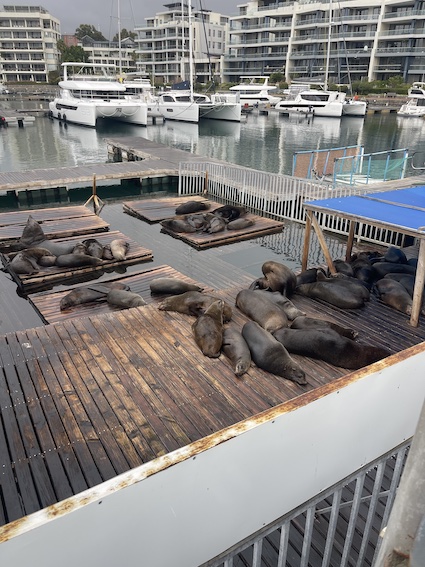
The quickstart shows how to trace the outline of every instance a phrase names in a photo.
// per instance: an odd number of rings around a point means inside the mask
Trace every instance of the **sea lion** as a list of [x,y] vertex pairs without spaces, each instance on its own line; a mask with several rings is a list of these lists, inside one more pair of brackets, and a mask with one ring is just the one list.
[[192,329],[196,343],[204,355],[209,357],[216,358],[220,356],[223,339],[223,309],[224,305],[222,300],[218,299],[209,306],[202,315],[199,316],[192,325]]
[[102,259],[103,255],[103,245],[97,240],[93,238],[91,238],[83,240],[82,244],[85,246],[86,250],[86,254],[97,258]]
[[279,306],[274,303],[264,295],[258,293],[254,290],[244,289],[237,294],[236,301],[236,306],[246,315],[259,324],[267,331],[272,332],[282,327],[288,327],[288,318]]
[[391,355],[391,353],[385,348],[361,344],[341,335],[332,329],[291,329],[280,329],[273,334],[276,340],[278,340],[290,353],[322,360],[339,367],[350,369],[358,369]]
[[271,261],[267,261],[262,266],[262,270],[264,277],[256,280],[251,284],[250,289],[260,288],[261,289],[269,289],[273,291],[277,291],[290,298],[296,288],[296,277],[293,271],[282,263]]
[[105,299],[111,289],[131,290],[128,285],[118,282],[104,282],[99,285],[94,284],[87,286],[76,288],[63,297],[60,302],[60,311],[65,310],[78,305],[96,301],[99,299]]
[[298,329],[331,329],[335,331],[342,336],[352,339],[354,339],[358,336],[358,332],[352,329],[343,327],[333,322],[317,318],[314,318],[306,316],[301,316],[294,319],[291,324],[289,328]]
[[[158,310],[173,311],[194,316],[198,316],[204,313],[207,308],[215,301],[220,298],[196,291],[189,291],[184,293],[176,295],[172,295],[163,300],[158,306]],[[232,309],[230,305],[224,301],[223,312],[224,321],[230,321],[232,314]]]
[[186,216],[186,220],[191,226],[197,230],[201,230],[205,225],[206,222],[205,217],[203,214],[192,214]]
[[306,315],[306,314],[297,308],[287,297],[283,295],[279,292],[274,292],[267,290],[260,289],[256,289],[255,292],[263,295],[274,303],[280,307],[285,314],[290,321],[291,321],[298,317]]
[[264,329],[254,321],[249,321],[242,327],[242,335],[247,343],[250,350],[252,359],[259,368],[276,375],[293,381],[299,384],[303,385],[307,384],[304,372],[294,359],[290,355],[285,347],[270,333]]
[[335,269],[338,273],[344,274],[344,275],[353,277],[354,275],[353,269],[349,262],[339,259],[337,259],[333,261],[333,262]]
[[195,284],[190,283],[178,278],[166,277],[159,277],[161,278],[156,278],[150,282],[150,290],[152,294],[168,294],[175,295],[184,293],[188,291],[196,291],[201,292],[203,288]]
[[183,203],[178,206],[175,210],[176,215],[181,215],[199,212],[200,211],[208,210],[211,205],[207,202],[196,200],[192,200]]
[[164,228],[172,231],[176,233],[193,233],[198,230],[193,226],[185,219],[165,219],[160,222],[160,225]]
[[388,262],[404,264],[407,264],[407,259],[405,254],[404,251],[396,247],[392,246],[390,246],[384,254],[383,259],[383,261]]
[[239,377],[248,371],[251,365],[251,354],[248,346],[240,331],[234,327],[226,327],[223,332],[222,351],[224,354],[231,362],[235,375]]
[[102,259],[108,261],[114,260],[114,257],[112,253],[111,248],[109,244],[108,244],[103,247],[103,252]]
[[146,303],[142,297],[138,294],[127,290],[117,289],[112,289],[107,293],[106,298],[107,302],[112,305],[123,308],[130,308],[142,306],[146,305]]
[[49,250],[53,255],[57,256],[61,254],[67,254],[71,253],[76,243],[57,242],[47,239],[39,223],[30,215],[29,216],[21,236],[17,243],[11,248],[17,250],[21,250],[29,248],[43,248]]
[[296,275],[296,286],[307,283],[312,283],[317,281],[317,268],[310,268],[303,271]]
[[230,222],[235,220],[246,213],[246,210],[242,207],[234,205],[224,205],[214,210],[213,209],[212,214],[217,215],[226,219]]
[[408,264],[404,264],[391,262],[375,262],[372,267],[372,271],[375,281],[385,277],[386,273],[393,273],[416,274],[416,267]]
[[228,222],[227,227],[228,230],[241,230],[249,227],[254,225],[255,223],[254,219],[244,218],[239,218],[232,221]]
[[395,273],[390,273],[385,275],[385,279],[392,279],[402,284],[411,297],[413,297],[415,281],[415,276],[411,274]]
[[72,251],[73,254],[87,254],[87,250],[85,244],[81,243],[77,243],[79,244],[75,245]]
[[104,263],[101,259],[85,254],[74,254],[71,253],[67,254],[62,254],[56,257],[56,266],[61,267],[67,267],[65,268],[73,267],[94,266],[99,265]]
[[343,273],[336,274],[335,276],[328,277],[320,271],[318,271],[317,276],[317,281],[321,281],[329,283],[329,284],[343,286],[344,290],[346,290],[358,295],[363,298],[364,301],[368,301],[370,298],[370,293],[366,286],[360,281],[356,278],[351,276],[344,275]]
[[325,281],[317,281],[317,282],[302,284],[296,287],[296,293],[314,299],[319,299],[342,309],[356,309],[364,306],[364,299],[359,293],[355,293],[342,285],[337,285],[333,283]]
[[205,217],[205,222],[202,231],[211,234],[220,232],[225,230],[226,226],[226,221],[223,217],[217,216],[213,214],[206,214]]
[[130,243],[122,239],[115,239],[110,243],[109,247],[113,258],[120,261],[124,260],[127,254],[130,247]]
[[379,297],[384,303],[405,314],[411,315],[412,305],[412,298],[401,283],[392,279],[385,277],[375,282],[375,286],[378,292]]
[[7,266],[7,268],[17,274],[32,274],[37,273],[40,269],[35,259],[27,255],[25,249],[24,251],[16,253],[10,261]]

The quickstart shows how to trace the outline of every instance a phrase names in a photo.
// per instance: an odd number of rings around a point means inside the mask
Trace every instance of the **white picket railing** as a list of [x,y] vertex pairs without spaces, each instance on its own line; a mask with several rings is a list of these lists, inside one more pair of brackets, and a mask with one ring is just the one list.
[[[305,224],[304,201],[308,201],[362,194],[372,191],[368,188],[352,186],[333,186],[324,182],[265,172],[235,165],[207,162],[188,163],[183,161],[179,166],[179,182],[178,191],[180,196],[186,196],[204,194],[210,198],[223,202],[241,205],[254,213],[269,216],[281,220],[289,220]],[[357,239],[384,245],[402,245],[404,236],[392,230],[379,228],[363,223],[359,225]],[[325,231],[345,236],[348,234],[348,221],[333,215],[323,214],[318,216],[319,223]],[[374,189],[377,193],[380,189]]]

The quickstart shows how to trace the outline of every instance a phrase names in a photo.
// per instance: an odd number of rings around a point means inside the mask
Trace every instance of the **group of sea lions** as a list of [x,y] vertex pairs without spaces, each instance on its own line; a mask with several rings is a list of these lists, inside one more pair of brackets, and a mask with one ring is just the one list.
[[94,302],[106,302],[111,305],[124,309],[146,305],[146,303],[140,295],[131,291],[129,286],[120,282],[103,282],[99,283],[95,283],[73,289],[63,297],[60,302],[60,310],[63,311],[82,304]]
[[245,218],[246,211],[243,207],[232,205],[226,205],[219,207],[212,211],[209,211],[211,205],[208,202],[193,200],[181,204],[175,210],[176,216],[164,220],[160,222],[161,226],[176,233],[186,233],[205,232],[211,234],[220,232],[226,230],[240,230],[253,225],[255,221],[251,218]]
[[[333,262],[337,273],[337,277],[327,277],[321,270],[311,269],[301,273],[297,278],[298,284],[295,292],[311,297],[317,298],[342,308],[353,308],[362,307],[369,298],[371,293],[375,294],[382,302],[407,315],[411,314],[413,294],[416,273],[417,257],[408,260],[403,250],[396,247],[390,246],[385,253],[374,251],[355,254],[349,261],[337,260]],[[425,309],[422,307],[422,314],[425,314]]]
[[262,265],[263,277],[256,279],[248,289],[238,291],[235,302],[236,307],[248,317],[249,321],[240,329],[230,323],[232,316],[232,307],[223,300],[195,287],[184,291],[178,286],[174,289],[161,287],[161,292],[174,294],[163,300],[158,306],[159,310],[174,311],[197,317],[192,326],[194,340],[204,355],[218,358],[222,352],[230,361],[236,375],[241,376],[249,370],[252,361],[261,369],[303,385],[307,383],[304,370],[290,354],[295,354],[320,359],[337,366],[352,369],[357,369],[391,355],[387,349],[356,342],[357,332],[321,318],[308,317],[293,304],[289,297],[298,291],[297,277],[293,271],[283,264],[269,260]]
[[88,238],[80,242],[54,242],[46,237],[40,225],[30,214],[21,236],[17,242],[12,248],[13,251],[6,255],[8,259],[7,268],[18,274],[33,274],[52,266],[69,268],[70,267],[95,266],[107,261],[124,259],[129,249],[129,243],[122,239],[115,239],[108,245],[103,245],[94,238]]

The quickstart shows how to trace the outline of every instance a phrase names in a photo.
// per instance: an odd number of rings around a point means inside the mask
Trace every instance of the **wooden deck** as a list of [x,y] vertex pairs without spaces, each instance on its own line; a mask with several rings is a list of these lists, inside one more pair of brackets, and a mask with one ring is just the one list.
[[19,287],[23,293],[28,294],[26,293],[48,289],[55,285],[64,284],[92,279],[105,272],[110,272],[123,270],[127,266],[152,260],[153,256],[152,251],[147,249],[118,231],[109,231],[106,233],[84,234],[84,237],[79,236],[63,239],[54,239],[54,241],[60,242],[62,241],[79,243],[86,238],[94,238],[100,242],[104,246],[109,244],[115,239],[123,239],[129,243],[129,250],[124,260],[106,260],[101,264],[93,266],[86,266],[73,268],[49,267],[35,274],[16,274],[12,270],[8,270],[7,257],[2,254],[1,257],[3,264]]
[[21,236],[24,228],[30,215],[39,223],[47,239],[56,239],[70,237],[77,235],[88,235],[94,233],[109,231],[109,224],[107,223],[84,206],[73,206],[71,207],[66,207],[10,212],[0,214],[0,251],[5,253],[9,251],[11,246],[15,244]]
[[[205,232],[187,233],[177,233],[165,227],[162,228],[162,232],[181,240],[199,250],[207,249],[214,246],[218,246],[280,232],[284,229],[284,223],[271,219],[248,213],[245,217],[251,219],[255,222],[252,226],[239,230],[226,230],[216,233],[210,234]],[[124,212],[142,220],[152,223],[159,222],[176,216],[175,210],[178,205],[190,200],[197,200],[210,203],[210,211],[223,205],[221,203],[215,202],[200,198],[191,199],[185,198],[166,198],[123,202],[123,208]]]
[[[28,299],[34,306],[46,323],[56,323],[73,317],[90,316],[122,310],[120,308],[107,303],[106,299],[75,306],[66,310],[60,311],[60,300],[72,290],[88,284],[81,284],[76,286],[70,286],[67,290],[41,292],[28,295]],[[189,283],[196,284],[203,288],[204,292],[209,293],[213,292],[213,289],[206,287],[169,266],[162,266],[143,270],[136,274],[117,277],[102,281],[116,281],[124,283],[130,287],[131,291],[137,293],[148,303],[158,303],[166,296],[162,295],[152,295],[150,289],[150,283],[156,278],[165,277],[181,279]]]
[[[0,431],[0,454],[2,458],[2,504],[0,508],[0,524],[4,524],[82,491],[116,475],[290,399],[305,394],[346,374],[347,370],[305,357],[295,357],[306,372],[308,386],[302,386],[262,371],[253,365],[244,378],[236,378],[226,358],[212,359],[203,356],[194,342],[191,328],[194,318],[176,313],[159,311],[154,303],[138,308],[72,318],[42,327],[0,336],[0,405],[2,412]],[[425,326],[411,328],[406,316],[384,305],[374,297],[363,309],[348,312],[295,295],[292,301],[310,315],[321,315],[359,331],[359,342],[384,345],[394,353],[425,340]],[[243,285],[214,292],[233,305],[236,295]],[[247,319],[235,307],[231,324],[240,328]]]

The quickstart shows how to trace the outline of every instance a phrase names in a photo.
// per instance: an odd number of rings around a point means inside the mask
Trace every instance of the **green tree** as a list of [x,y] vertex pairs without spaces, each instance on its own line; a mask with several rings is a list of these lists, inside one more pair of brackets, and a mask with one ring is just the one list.
[[[132,31],[128,31],[126,28],[122,28],[121,31],[121,39],[128,38],[130,38],[134,40],[136,39],[137,35],[136,33]],[[119,38],[118,37],[118,32],[113,38],[112,42],[117,42]]]
[[67,62],[88,62],[88,55],[82,47],[77,46],[73,46],[67,47],[63,41],[64,40],[58,40],[57,45],[58,49],[60,53],[60,63]]
[[106,39],[101,32],[97,30],[93,25],[85,24],[80,24],[80,26],[76,29],[74,34],[80,41],[83,37],[87,36],[91,37],[94,41],[106,41]]

